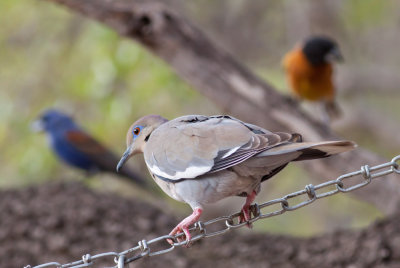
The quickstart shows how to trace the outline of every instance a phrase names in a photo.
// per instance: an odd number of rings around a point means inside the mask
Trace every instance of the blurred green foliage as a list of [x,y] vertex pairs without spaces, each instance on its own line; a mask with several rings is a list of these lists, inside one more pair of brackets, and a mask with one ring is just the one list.
[[151,113],[158,113],[168,117],[174,117],[190,111],[200,113],[216,109],[173,73],[169,67],[135,43],[121,38],[114,32],[96,23],[74,16],[64,9],[44,1],[11,1],[0,2],[0,23],[3,25],[0,30],[0,97],[0,144],[2,168],[0,186],[13,186],[45,180],[58,176],[60,166],[46,147],[44,137],[31,132],[29,125],[45,108],[56,107],[71,114],[86,129],[118,152],[123,152],[125,144],[125,133],[129,125],[139,117]]
[[[0,187],[17,187],[57,179],[82,179],[86,175],[60,164],[47,147],[45,137],[31,132],[30,124],[44,109],[55,107],[71,114],[85,129],[118,153],[122,153],[125,146],[125,133],[129,125],[142,115],[154,113],[170,118],[185,114],[214,114],[223,112],[180,79],[165,63],[132,41],[119,37],[116,33],[95,22],[82,18],[61,7],[45,1],[29,0],[1,0],[0,5],[0,149],[1,170]],[[377,89],[370,84],[375,80],[370,74],[368,67],[390,72],[400,67],[397,50],[389,51],[394,39],[395,21],[399,14],[399,5],[393,1],[303,1],[310,15],[309,30],[313,32],[324,32],[338,37],[347,61],[339,73],[340,99],[349,118],[336,126],[338,132],[350,139],[354,139],[363,146],[390,157],[400,148],[386,140],[378,141],[374,133],[354,123],[358,117],[355,108],[368,106],[367,113],[376,111],[386,117],[398,119],[399,108],[398,101],[393,95],[397,88],[390,88],[389,83],[399,85],[391,80]],[[251,66],[262,77],[285,93],[286,85],[280,63],[281,57],[300,37],[288,34],[291,28],[300,27],[295,21],[294,12],[304,12],[296,7],[296,1],[258,1],[251,4],[247,1],[209,1],[187,2],[175,0],[191,19],[202,26],[211,36],[240,60]],[[363,226],[380,215],[376,210],[347,196],[336,196],[297,212],[256,224],[256,229],[306,235],[325,231],[338,226],[355,227]],[[299,189],[310,182],[306,172],[293,164],[264,186],[263,194],[257,200],[264,201]],[[321,14],[310,8],[317,3],[320,9],[323,2],[327,5],[326,23],[316,24],[314,16]],[[138,156],[131,164],[148,174]],[[115,189],[113,180],[101,185]],[[130,195],[128,191],[123,187],[123,195]],[[362,78],[365,71],[370,80]],[[387,27],[387,32],[382,31],[382,27]],[[361,89],[353,88],[359,84]],[[309,18],[306,14],[300,18]],[[370,85],[367,89],[361,85]]]
[[386,22],[391,9],[396,7],[395,6],[392,1],[370,1],[356,0],[346,1],[344,8],[347,12],[343,12],[343,18],[348,25],[356,30],[364,29]]

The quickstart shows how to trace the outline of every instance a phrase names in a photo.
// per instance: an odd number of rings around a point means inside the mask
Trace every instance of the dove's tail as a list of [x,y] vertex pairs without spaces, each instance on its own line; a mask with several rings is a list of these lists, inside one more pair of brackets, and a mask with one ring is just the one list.
[[293,161],[298,161],[314,159],[327,157],[336,154],[352,150],[357,146],[354,142],[348,141],[329,141],[325,142],[320,142],[316,143],[310,142],[306,142],[302,143],[303,149],[298,149],[297,151],[301,152],[301,155]]
[[266,157],[265,159],[268,161],[270,166],[276,166],[271,172],[263,177],[262,182],[270,178],[284,168],[289,162],[294,161],[298,161],[315,159],[328,157],[332,155],[344,152],[351,150],[357,146],[354,142],[348,141],[335,141],[313,142],[304,142],[299,141],[287,144],[283,144],[270,149],[267,151],[260,154],[260,156]]
[[287,144],[283,144],[270,149],[267,151],[262,153],[261,156],[287,155],[291,155],[295,158],[289,161],[298,161],[314,159],[327,157],[336,154],[348,151],[353,149],[357,146],[354,142],[350,141],[333,141],[311,142],[304,142],[298,141],[291,143]]

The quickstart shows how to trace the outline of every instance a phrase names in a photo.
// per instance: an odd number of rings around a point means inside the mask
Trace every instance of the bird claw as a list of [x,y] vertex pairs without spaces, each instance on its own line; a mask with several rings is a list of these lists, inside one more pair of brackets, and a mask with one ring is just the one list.
[[250,211],[252,206],[251,205],[251,204],[254,200],[257,194],[256,191],[254,191],[249,195],[247,196],[246,201],[242,208],[242,212],[239,218],[239,223],[242,223],[247,222],[247,227],[251,229],[253,227],[252,223],[249,222],[251,219]]
[[[185,243],[184,247],[188,248],[191,246],[191,242],[192,236],[191,236],[188,228],[187,227],[178,225],[169,233],[169,235],[174,237],[176,241],[174,241],[171,239],[167,239],[167,241],[170,245],[174,245],[176,243],[181,243],[186,240],[186,245]],[[183,231],[183,235],[182,233]]]
[[[172,236],[174,236],[183,232],[184,235],[180,235],[176,237],[175,238],[178,243],[180,243],[184,241],[186,241],[185,247],[189,247],[191,243],[191,237],[188,227],[184,226],[178,225],[171,231],[169,235]],[[167,242],[172,245],[175,243],[172,239],[167,239]]]
[[[183,235],[179,235],[176,239],[178,243],[180,243],[186,240],[186,247],[189,247],[191,242],[191,235],[189,230],[189,226],[193,224],[199,219],[202,212],[202,208],[195,208],[192,214],[183,220],[170,232],[169,236],[174,236],[183,232],[185,234]],[[172,245],[175,243],[170,239],[167,239],[167,242]]]
[[249,222],[251,218],[250,211],[250,210],[249,206],[245,206],[242,208],[242,212],[239,218],[239,223],[242,223],[247,222],[247,227],[252,230],[253,224]]

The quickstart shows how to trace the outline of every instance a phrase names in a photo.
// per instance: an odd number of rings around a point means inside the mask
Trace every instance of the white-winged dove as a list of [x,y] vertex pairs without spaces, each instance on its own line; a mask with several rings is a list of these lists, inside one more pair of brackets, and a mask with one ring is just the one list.
[[172,198],[189,204],[193,210],[192,214],[179,223],[169,235],[174,235],[183,231],[189,243],[191,237],[188,228],[199,219],[205,204],[215,202],[230,196],[242,196],[247,198],[242,210],[243,214],[242,222],[248,221],[250,217],[249,208],[260,189],[260,183],[268,179],[283,169],[289,162],[312,159],[321,158],[353,149],[357,144],[347,141],[301,142],[300,134],[291,134],[280,132],[273,133],[260,127],[243,122],[230,116],[214,116],[192,115],[183,116],[170,121],[158,115],[148,115],[137,120],[129,129],[127,135],[127,148],[117,167],[118,171],[127,159],[133,155],[143,152],[146,164],[155,182]]

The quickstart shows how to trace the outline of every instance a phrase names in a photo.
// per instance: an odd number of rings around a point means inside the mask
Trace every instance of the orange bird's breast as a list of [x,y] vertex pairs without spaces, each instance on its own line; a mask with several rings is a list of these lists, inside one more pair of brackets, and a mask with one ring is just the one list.
[[329,101],[334,99],[335,92],[332,80],[332,74],[333,72],[331,64],[328,63],[317,66],[311,65],[299,47],[296,49],[291,51],[286,54],[283,60],[283,65],[285,69],[288,82],[294,94],[301,99],[312,101],[320,101],[324,100]]

